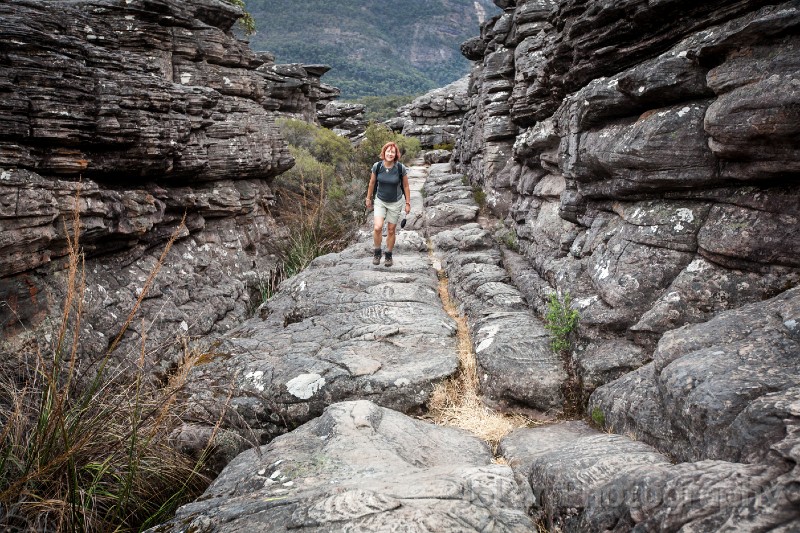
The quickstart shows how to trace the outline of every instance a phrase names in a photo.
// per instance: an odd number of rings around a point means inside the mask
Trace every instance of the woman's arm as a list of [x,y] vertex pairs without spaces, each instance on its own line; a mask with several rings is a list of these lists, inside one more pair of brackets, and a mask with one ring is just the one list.
[[403,187],[406,201],[405,206],[406,214],[410,213],[410,189],[407,172],[403,177]]
[[375,187],[376,181],[376,177],[375,173],[371,173],[368,189],[367,195],[365,203],[367,208],[370,209],[372,205],[372,200],[373,194]]

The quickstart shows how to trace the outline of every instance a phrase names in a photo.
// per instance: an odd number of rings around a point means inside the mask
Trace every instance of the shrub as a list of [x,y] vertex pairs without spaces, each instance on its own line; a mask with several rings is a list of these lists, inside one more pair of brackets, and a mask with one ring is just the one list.
[[576,326],[578,321],[579,315],[578,311],[571,308],[571,300],[569,292],[565,292],[563,298],[559,298],[557,293],[551,294],[548,304],[548,310],[545,317],[545,327],[550,332],[552,337],[551,346],[555,352],[560,353],[570,348],[569,336]]
[[364,138],[357,148],[357,159],[361,164],[370,165],[378,160],[381,148],[388,142],[393,141],[397,143],[401,151],[403,161],[408,161],[414,158],[419,154],[421,147],[418,139],[411,137],[406,137],[400,134],[395,133],[385,125],[373,123],[366,128]]
[[315,134],[317,127],[313,124],[297,119],[283,118],[279,118],[276,122],[282,134],[290,146],[301,147],[309,149],[313,146]]
[[331,130],[324,128],[317,128],[315,132],[311,149],[312,154],[321,162],[328,163],[335,165],[343,163],[351,159],[353,154],[353,149],[350,141],[346,138],[338,135]]
[[433,148],[435,150],[441,150],[452,151],[454,148],[454,143],[450,142],[446,142],[448,143],[439,143],[434,145]]
[[475,202],[479,207],[482,211],[486,204],[486,199],[487,197],[485,192],[477,185],[473,185],[472,190],[473,194],[473,198]]
[[364,96],[351,101],[352,103],[363,104],[365,107],[365,118],[370,121],[377,122],[382,122],[397,116],[397,109],[400,107],[410,103],[415,99],[417,95],[389,95],[385,96]]

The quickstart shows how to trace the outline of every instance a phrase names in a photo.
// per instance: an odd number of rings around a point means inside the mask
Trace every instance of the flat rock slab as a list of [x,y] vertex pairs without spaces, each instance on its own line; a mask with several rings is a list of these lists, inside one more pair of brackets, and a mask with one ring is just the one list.
[[281,284],[279,292],[260,309],[260,313],[233,332],[210,355],[211,362],[196,367],[187,384],[198,418],[209,418],[201,411],[211,405],[216,413],[227,400],[235,411],[230,420],[237,419],[251,428],[262,443],[319,415],[328,404],[350,399],[368,398],[378,404],[405,412],[421,412],[435,384],[457,370],[456,325],[443,309],[437,290],[438,279],[420,238],[411,238],[416,232],[404,232],[405,236],[395,249],[395,264],[390,268],[372,265],[371,249],[364,243],[357,244],[340,253],[317,257],[306,270]]
[[248,450],[231,462],[200,499],[179,509],[173,520],[152,530],[158,533],[191,531],[204,533],[241,531],[368,532],[398,531],[473,532],[531,532],[535,527],[523,510],[523,497],[509,467],[491,463],[492,455],[484,443],[462,430],[442,427],[419,421],[367,401],[337,403],[327,408],[322,416],[256,450]]

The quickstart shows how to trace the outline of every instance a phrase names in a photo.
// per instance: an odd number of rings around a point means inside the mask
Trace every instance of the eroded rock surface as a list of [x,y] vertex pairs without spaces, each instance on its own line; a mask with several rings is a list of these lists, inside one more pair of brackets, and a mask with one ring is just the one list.
[[[457,370],[456,325],[443,309],[438,293],[438,280],[425,243],[412,222],[398,234],[393,267],[372,264],[372,233],[362,233],[360,241],[342,252],[318,257],[300,274],[282,283],[277,294],[261,307],[257,315],[225,337],[216,348],[210,362],[195,369],[186,390],[198,407],[194,415],[199,420],[207,419],[204,408],[223,413],[227,401],[232,409],[227,420],[235,427],[238,419],[250,429],[239,428],[245,438],[253,432],[262,443],[321,414],[325,406],[344,400],[366,398],[382,406],[409,413],[421,413],[435,384]],[[411,177],[413,213],[422,211],[420,193],[421,177]]]
[[528,532],[535,528],[523,508],[523,497],[509,467],[492,463],[491,453],[485,444],[462,430],[440,427],[410,418],[367,401],[332,404],[321,416],[261,448],[243,453],[226,468],[198,501],[180,508],[174,520],[150,531],[158,532],[194,530],[207,532],[268,530],[273,531],[386,531],[391,530],[453,532],[477,531]]
[[460,127],[461,120],[469,105],[467,94],[468,90],[468,77],[464,77],[444,87],[436,89],[416,98],[412,103],[398,109],[398,117],[386,122],[390,127],[406,136],[412,136],[418,138],[423,148],[432,148],[438,145],[453,145]]

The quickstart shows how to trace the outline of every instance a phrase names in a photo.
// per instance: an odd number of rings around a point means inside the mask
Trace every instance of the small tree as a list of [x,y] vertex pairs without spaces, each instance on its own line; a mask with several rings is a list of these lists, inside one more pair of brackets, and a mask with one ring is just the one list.
[[552,336],[551,346],[554,351],[559,353],[570,348],[569,336],[576,326],[578,321],[579,315],[578,311],[571,308],[571,298],[569,292],[565,292],[562,299],[555,293],[551,294],[548,304],[548,310],[545,317],[545,326]]
[[253,35],[256,31],[256,24],[254,19],[250,13],[246,9],[244,0],[225,0],[230,4],[240,7],[243,11],[243,15],[239,18],[237,22],[246,35]]

